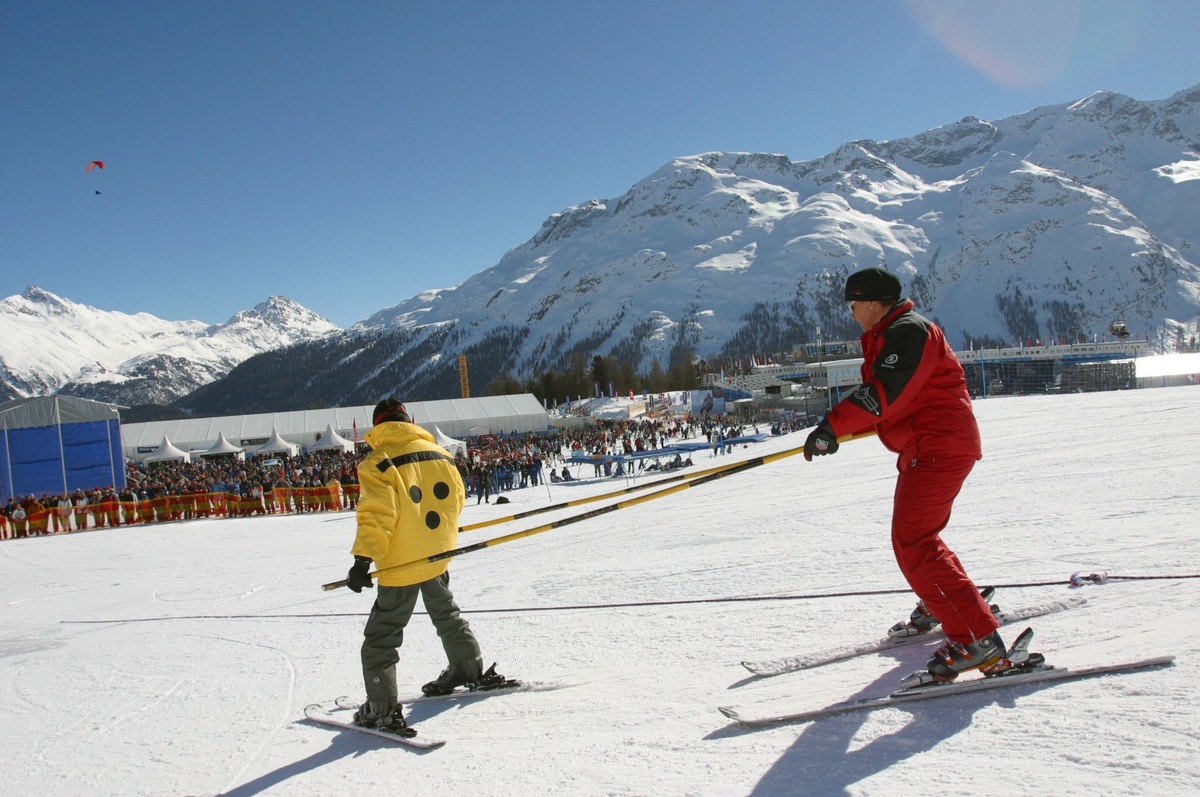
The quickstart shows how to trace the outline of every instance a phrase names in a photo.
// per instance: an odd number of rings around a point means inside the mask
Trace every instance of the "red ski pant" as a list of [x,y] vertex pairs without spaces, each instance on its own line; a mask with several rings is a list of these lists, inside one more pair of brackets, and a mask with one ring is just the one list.
[[892,545],[899,567],[911,587],[927,608],[941,623],[948,640],[967,643],[986,636],[998,628],[998,623],[954,553],[946,545],[939,534],[948,523],[954,501],[976,461],[969,456],[932,456],[902,461],[895,491],[892,525]]

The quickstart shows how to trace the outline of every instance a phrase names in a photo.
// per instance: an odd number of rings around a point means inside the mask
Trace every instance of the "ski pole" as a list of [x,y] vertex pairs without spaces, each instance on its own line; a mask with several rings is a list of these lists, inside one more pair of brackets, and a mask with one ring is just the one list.
[[[804,451],[804,445],[696,474],[679,484],[650,493],[538,526],[447,551],[417,560],[379,569],[369,574],[375,578],[382,572],[392,573],[409,569],[524,538],[594,518],[602,515],[669,495],[737,473],[793,456]],[[847,435],[837,439],[839,443],[874,435],[873,431],[855,435]],[[346,586],[346,579],[322,585],[323,590],[328,591]],[[650,486],[655,486],[665,483],[665,479]]]

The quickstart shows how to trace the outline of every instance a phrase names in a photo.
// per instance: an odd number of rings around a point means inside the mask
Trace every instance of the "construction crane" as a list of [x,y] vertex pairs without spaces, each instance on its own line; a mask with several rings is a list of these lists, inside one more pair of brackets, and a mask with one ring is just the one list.
[[470,397],[467,359],[465,355],[459,355],[458,360],[458,370],[459,374],[461,398],[465,399]]

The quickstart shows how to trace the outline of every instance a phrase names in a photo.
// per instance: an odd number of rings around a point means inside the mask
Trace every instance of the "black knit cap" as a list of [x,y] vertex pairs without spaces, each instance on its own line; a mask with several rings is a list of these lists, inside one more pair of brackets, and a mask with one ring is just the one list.
[[394,421],[410,422],[410,418],[403,404],[399,401],[393,398],[388,398],[379,402],[374,409],[373,414],[373,425],[378,425],[385,422]]
[[900,299],[902,288],[899,279],[888,271],[878,268],[869,268],[852,274],[847,278],[844,294],[845,301],[875,301],[894,302]]

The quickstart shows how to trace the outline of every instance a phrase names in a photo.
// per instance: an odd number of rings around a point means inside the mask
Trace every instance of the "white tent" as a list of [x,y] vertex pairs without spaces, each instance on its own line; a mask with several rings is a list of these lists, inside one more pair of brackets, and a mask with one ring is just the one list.
[[465,457],[467,454],[467,446],[465,442],[445,435],[435,424],[434,431],[435,442],[442,447],[454,455],[461,454]]
[[[216,417],[195,418],[120,424],[121,447],[125,457],[140,462],[165,435],[186,450],[204,450],[222,431],[232,443],[252,455],[264,450],[259,446],[275,433],[295,446],[309,448],[320,442],[318,433],[329,426],[337,430],[355,430],[354,442],[359,442],[371,427],[373,404],[361,406]],[[533,394],[515,395],[405,403],[414,422],[432,433],[435,427],[453,439],[462,439],[468,435],[542,432],[550,428],[549,416]]]
[[225,433],[221,432],[217,437],[217,442],[213,447],[201,453],[200,457],[232,457],[235,459],[246,459],[246,452],[236,446],[232,443],[225,439]]
[[354,451],[354,443],[341,436],[334,429],[330,423],[320,438],[310,449],[315,451],[328,450],[338,450],[349,453]]
[[273,426],[271,435],[265,444],[256,449],[253,453],[254,456],[275,453],[286,453],[290,456],[294,456],[298,451],[298,446],[283,439],[277,430]]
[[191,453],[181,450],[171,442],[167,436],[164,436],[156,451],[147,457],[143,461],[148,462],[181,461],[187,463],[191,462]]

